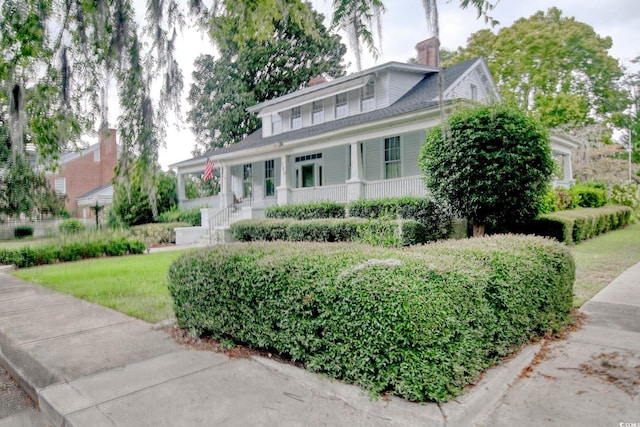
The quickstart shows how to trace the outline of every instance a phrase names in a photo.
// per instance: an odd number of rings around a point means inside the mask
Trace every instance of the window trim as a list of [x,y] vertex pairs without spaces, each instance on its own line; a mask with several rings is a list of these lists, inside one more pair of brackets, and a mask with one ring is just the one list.
[[61,195],[65,195],[67,194],[66,185],[66,177],[56,177],[54,181],[54,189],[55,193]]
[[[324,122],[324,100],[319,100],[317,101],[313,101],[311,110],[312,124],[319,124]],[[320,105],[322,107],[318,109],[316,109],[316,105]],[[316,113],[321,113],[318,117],[317,119],[316,117]]]
[[[273,159],[264,161],[264,197],[266,198],[275,196],[275,189],[276,185],[275,178],[275,159]],[[271,192],[270,195],[268,189],[271,188]],[[269,187],[268,182],[271,182],[271,186]]]
[[273,113],[271,116],[271,126],[272,134],[278,134],[282,133],[283,129],[283,122],[281,113],[277,112],[278,113]]
[[[302,110],[300,106],[296,106],[291,109],[291,129],[294,130],[302,128]],[[297,122],[296,119],[300,119]]]
[[[398,136],[394,136],[385,138],[383,146],[383,179],[394,179],[402,177],[402,145],[401,138],[398,134]],[[398,158],[396,159],[388,160],[387,154],[391,151],[391,148],[388,148],[388,143],[393,141],[397,141],[397,152]],[[397,171],[398,176],[388,176],[387,170],[387,166],[391,164],[398,164]]]
[[366,112],[374,110],[376,105],[375,100],[375,85],[374,80],[370,80],[366,85],[361,88],[360,98],[360,102],[361,112]]
[[[347,91],[342,93],[336,94],[334,98],[335,108],[334,114],[336,119],[347,117],[349,114],[349,97]],[[339,97],[344,96],[344,101],[339,103]],[[339,115],[339,111],[343,111],[343,115]],[[342,109],[339,107],[343,107]]]

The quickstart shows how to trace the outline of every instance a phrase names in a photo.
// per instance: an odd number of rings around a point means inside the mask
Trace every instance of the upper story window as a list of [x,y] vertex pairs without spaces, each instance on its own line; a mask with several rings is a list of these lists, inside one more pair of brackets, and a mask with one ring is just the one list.
[[280,113],[275,113],[271,115],[272,133],[273,134],[278,134],[282,132],[282,117]]
[[400,139],[399,135],[394,137],[385,138],[385,179],[399,178],[401,175],[401,162]]
[[55,178],[54,189],[56,194],[57,194],[61,195],[66,194],[66,178],[62,177],[63,178]]
[[361,111],[364,112],[373,110],[375,107],[375,91],[374,80],[370,80],[361,90]]
[[323,100],[319,100],[321,101],[313,101],[312,106],[312,124],[316,124],[321,123],[324,121],[324,105]]
[[342,93],[335,96],[335,119],[339,118],[346,117],[349,111],[348,102],[348,93]]
[[470,98],[475,101],[479,100],[478,99],[478,88],[475,84],[471,84],[470,87]]
[[291,109],[291,128],[292,130],[299,129],[302,127],[302,121],[301,108],[302,107],[298,106]]

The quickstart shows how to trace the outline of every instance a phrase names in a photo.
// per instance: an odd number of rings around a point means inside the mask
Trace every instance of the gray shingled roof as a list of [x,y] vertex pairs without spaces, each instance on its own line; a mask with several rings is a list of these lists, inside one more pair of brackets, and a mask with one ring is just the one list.
[[[438,78],[437,73],[432,73],[426,76],[404,95],[391,105],[387,107],[335,120],[328,121],[320,124],[278,134],[267,137],[262,137],[262,128],[258,129],[238,143],[209,152],[194,159],[207,157],[255,148],[278,142],[285,142],[313,136],[338,129],[391,117],[435,106],[438,104]],[[480,59],[476,58],[443,69],[445,91]]]

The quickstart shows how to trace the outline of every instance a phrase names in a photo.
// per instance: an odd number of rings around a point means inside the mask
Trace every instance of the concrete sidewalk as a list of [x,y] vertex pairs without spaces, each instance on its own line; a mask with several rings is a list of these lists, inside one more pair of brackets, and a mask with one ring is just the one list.
[[[533,425],[553,423],[556,416],[561,425],[594,425],[595,418],[581,418],[572,409],[584,406],[594,412],[616,413],[617,419],[608,418],[609,422],[640,421],[630,395],[592,375],[593,388],[574,390],[568,381],[584,377],[578,366],[603,353],[620,352],[635,367],[640,349],[640,263],[627,271],[583,308],[593,318],[586,328],[573,334],[568,341],[553,344],[551,352],[560,356],[543,361],[529,378],[518,379],[520,372],[532,362],[541,345],[529,346],[509,362],[490,370],[470,392],[444,405],[411,403],[398,398],[371,400],[360,388],[343,384],[267,358],[229,359],[226,355],[186,348],[178,344],[164,331],[115,311],[46,289],[0,272],[0,361],[35,399],[52,426],[200,426],[204,425],[255,426],[348,426],[463,426],[476,424]],[[553,381],[545,376],[548,363],[561,360],[560,372],[569,376]],[[549,411],[548,401],[560,403],[556,411]],[[597,393],[603,386],[611,392],[605,396]],[[542,389],[537,382],[545,380],[551,385]]]
[[545,356],[526,377],[520,378],[509,390],[489,415],[478,424],[489,426],[623,426],[640,425],[640,262],[623,273],[580,309],[589,316],[583,328],[571,334],[567,340],[554,342],[544,349]]

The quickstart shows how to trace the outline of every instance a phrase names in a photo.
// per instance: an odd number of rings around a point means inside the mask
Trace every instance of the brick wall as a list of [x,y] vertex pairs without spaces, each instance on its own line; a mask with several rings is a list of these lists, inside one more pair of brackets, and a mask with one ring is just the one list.
[[54,189],[56,178],[65,178],[66,184],[66,208],[74,217],[83,217],[83,212],[78,209],[76,198],[81,195],[111,182],[114,175],[114,170],[117,164],[117,158],[116,129],[100,131],[98,146],[91,146],[79,153],[79,156],[60,164],[60,173],[48,177],[51,185]]

